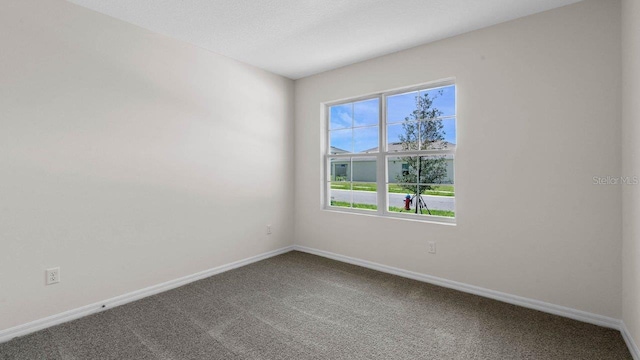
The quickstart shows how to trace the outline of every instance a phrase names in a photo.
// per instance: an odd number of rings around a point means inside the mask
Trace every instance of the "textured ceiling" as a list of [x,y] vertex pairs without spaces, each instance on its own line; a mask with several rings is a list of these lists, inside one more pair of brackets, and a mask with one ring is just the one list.
[[212,51],[293,79],[299,78],[499,23],[576,2],[581,0],[107,0],[67,0],[74,3],[165,35],[191,43]]

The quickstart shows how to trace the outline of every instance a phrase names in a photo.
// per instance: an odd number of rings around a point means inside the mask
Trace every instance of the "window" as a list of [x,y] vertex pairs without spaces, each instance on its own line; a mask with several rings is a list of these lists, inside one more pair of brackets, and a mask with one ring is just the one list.
[[326,208],[396,217],[418,218],[450,222],[455,221],[455,188],[454,177],[456,142],[456,87],[452,81],[436,85],[416,87],[410,89],[379,94],[355,100],[327,105],[326,177]]

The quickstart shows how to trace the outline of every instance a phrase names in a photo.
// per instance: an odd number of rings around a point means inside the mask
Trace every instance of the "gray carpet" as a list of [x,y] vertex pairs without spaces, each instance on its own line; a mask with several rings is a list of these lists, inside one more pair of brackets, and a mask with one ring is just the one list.
[[17,339],[0,345],[0,359],[137,359],[461,359],[632,359],[619,332],[519,307],[298,252],[291,252],[196,282],[186,286]]

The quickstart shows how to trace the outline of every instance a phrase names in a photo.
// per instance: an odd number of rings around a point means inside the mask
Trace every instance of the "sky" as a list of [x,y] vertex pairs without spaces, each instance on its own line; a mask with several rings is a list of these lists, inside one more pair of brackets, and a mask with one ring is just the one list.
[[[377,98],[330,107],[330,143],[332,147],[336,147],[347,151],[357,153],[378,147],[379,100]],[[419,91],[404,93],[387,97],[387,127],[388,143],[399,142],[398,136],[403,133],[402,124],[415,108],[415,96],[423,96],[426,92],[430,98],[436,97],[432,106],[442,112],[442,116],[454,116],[449,119],[443,119],[445,138],[447,142],[456,144],[455,113],[455,85],[424,91]]]

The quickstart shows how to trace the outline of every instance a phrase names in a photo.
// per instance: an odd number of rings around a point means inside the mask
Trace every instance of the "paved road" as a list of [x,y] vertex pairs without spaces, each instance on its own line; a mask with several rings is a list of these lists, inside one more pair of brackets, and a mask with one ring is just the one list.
[[[429,209],[448,210],[454,211],[454,198],[441,196],[422,195],[424,201]],[[353,191],[353,202],[363,204],[376,204],[377,196],[377,192],[365,191]],[[336,201],[340,201],[351,202],[351,194],[349,190],[339,190],[331,189],[331,198]],[[389,206],[404,207],[404,201],[406,194],[389,193]]]

